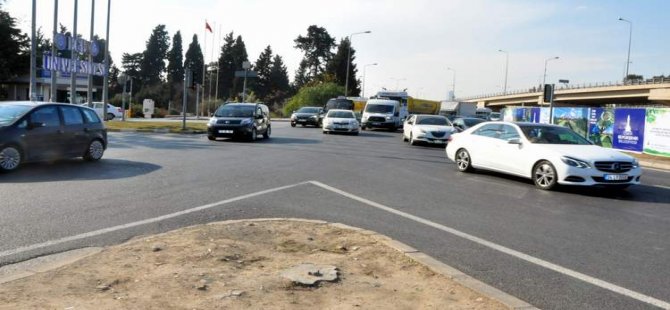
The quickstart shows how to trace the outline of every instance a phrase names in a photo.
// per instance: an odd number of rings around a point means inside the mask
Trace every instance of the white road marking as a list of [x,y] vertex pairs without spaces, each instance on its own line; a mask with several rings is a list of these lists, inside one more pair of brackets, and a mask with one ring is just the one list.
[[666,189],[670,189],[670,186],[658,185],[651,185],[654,187],[662,188]]
[[295,184],[273,188],[228,199],[217,202],[196,207],[152,218],[111,227],[89,232],[39,243],[0,252],[0,258],[25,252],[69,242],[97,236],[108,233],[122,230],[142,225],[159,222],[165,220],[188,214],[213,208],[250,198],[284,190],[302,185],[308,184],[308,181]]
[[631,290],[587,275],[561,266],[532,256],[503,246],[440,224],[425,219],[375,202],[341,190],[317,181],[309,181],[309,183],[330,191],[379,209],[438,229],[476,243],[523,260],[542,267],[577,279],[585,282],[611,291],[664,309],[670,309],[670,303]]

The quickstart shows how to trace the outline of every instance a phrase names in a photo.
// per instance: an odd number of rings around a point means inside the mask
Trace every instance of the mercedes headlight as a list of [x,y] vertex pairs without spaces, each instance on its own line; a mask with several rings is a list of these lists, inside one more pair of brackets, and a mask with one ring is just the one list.
[[592,166],[585,161],[570,157],[564,156],[560,159],[567,165],[579,168],[589,168]]
[[639,160],[638,159],[634,159],[632,163],[633,169],[638,168],[640,167],[639,162]]

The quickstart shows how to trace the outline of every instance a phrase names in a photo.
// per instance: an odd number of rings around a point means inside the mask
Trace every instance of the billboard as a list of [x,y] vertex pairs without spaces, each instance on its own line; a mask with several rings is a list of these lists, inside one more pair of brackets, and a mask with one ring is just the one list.
[[644,134],[644,145],[643,152],[652,155],[670,157],[670,108],[646,108],[646,114]]
[[588,108],[577,108],[567,107],[565,108],[554,108],[553,117],[553,123],[562,126],[567,127],[584,137],[587,137],[588,123]]
[[617,149],[638,152],[642,152],[645,127],[646,115],[645,109],[621,108],[614,111],[615,120],[613,131],[613,147]]
[[614,110],[610,108],[591,108],[590,110],[588,139],[595,144],[607,148],[612,148],[613,144],[614,115]]

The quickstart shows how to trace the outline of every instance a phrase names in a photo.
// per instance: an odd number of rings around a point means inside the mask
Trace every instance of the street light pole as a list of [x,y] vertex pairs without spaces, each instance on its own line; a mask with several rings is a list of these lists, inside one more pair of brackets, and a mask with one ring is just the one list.
[[[76,70],[70,70],[70,76],[71,74],[70,83],[71,93],[70,103],[75,105],[77,97],[76,94],[77,80],[76,82],[77,75]],[[78,23],[78,0],[74,0],[74,18],[73,25],[72,42],[76,42],[78,39],[77,25]],[[79,44],[74,43],[70,50],[71,54],[71,68],[78,68],[77,53],[77,49],[75,46]],[[106,114],[103,114],[103,119],[106,119]]]
[[29,96],[29,100],[34,101],[36,100],[36,89],[37,85],[36,80],[36,0],[32,0],[32,11],[31,34],[31,39],[30,69],[30,73]]
[[506,57],[505,68],[504,89],[503,93],[506,95],[507,93],[508,72],[509,57],[509,53],[510,52],[500,49],[497,51],[504,53],[505,53]]
[[626,71],[624,79],[624,82],[628,79],[629,73],[630,56],[632,39],[632,22],[621,17],[617,20],[621,21],[626,22],[629,24],[629,40],[627,58],[626,67]]
[[[455,85],[456,81],[455,80],[456,74],[455,70],[449,67],[447,69],[448,71],[452,71],[453,75],[452,80],[452,96],[453,96],[452,100],[456,98],[455,95]],[[448,97],[450,96],[446,96]],[[446,98],[448,99],[450,98]]]
[[364,65],[363,74],[362,93],[361,97],[365,97],[365,88],[366,72],[366,68],[369,66],[376,66],[379,64],[377,63],[371,63],[373,64],[368,64]]
[[368,34],[372,32],[370,31],[366,31],[362,32],[359,32],[350,34],[348,37],[349,45],[347,61],[347,65],[345,83],[345,94],[344,92],[345,98],[348,94],[348,83],[350,66],[351,58],[351,54],[352,38],[354,35],[363,34]]
[[548,62],[552,60],[556,60],[560,58],[557,56],[555,57],[549,58],[545,60],[544,72],[543,76],[542,89],[543,89],[546,82],[547,70],[547,66]]

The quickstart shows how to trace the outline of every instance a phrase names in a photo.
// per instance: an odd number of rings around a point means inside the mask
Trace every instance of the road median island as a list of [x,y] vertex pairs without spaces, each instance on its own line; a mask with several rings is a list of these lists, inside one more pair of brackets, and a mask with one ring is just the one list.
[[[189,227],[162,234],[134,239],[123,244],[109,247],[67,265],[11,281],[0,285],[0,308],[123,309],[130,308],[249,309],[349,309],[353,308],[370,309],[506,309],[510,308],[491,297],[462,285],[452,276],[441,273],[406,254],[393,244],[389,238],[362,230],[323,222],[286,219],[255,221],[229,221]],[[324,277],[323,281],[307,284],[297,282],[286,274],[303,270],[305,266],[322,268],[301,277],[315,278]],[[319,270],[328,270],[328,279]],[[333,270],[337,270],[337,276],[333,278]]]
[[207,130],[207,124],[200,122],[186,122],[186,130],[183,131],[181,122],[141,121],[110,121],[105,123],[107,130],[113,132],[145,132],[168,133],[205,133]]

